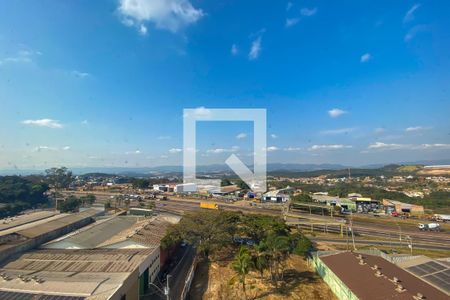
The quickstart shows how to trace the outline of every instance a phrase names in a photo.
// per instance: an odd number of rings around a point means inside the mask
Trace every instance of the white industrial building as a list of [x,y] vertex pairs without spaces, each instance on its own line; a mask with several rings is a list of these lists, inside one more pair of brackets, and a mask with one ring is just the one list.
[[197,192],[197,185],[194,183],[184,183],[182,184],[177,184],[174,189],[174,192],[179,193],[190,193]]

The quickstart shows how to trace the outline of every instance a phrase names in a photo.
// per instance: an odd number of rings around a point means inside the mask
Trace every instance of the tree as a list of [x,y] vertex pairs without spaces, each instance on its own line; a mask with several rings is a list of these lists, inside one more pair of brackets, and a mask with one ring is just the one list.
[[227,245],[231,244],[233,236],[237,230],[237,225],[240,220],[240,215],[236,213],[232,212],[210,210],[208,211],[202,211],[187,213],[179,223],[169,227],[167,233],[162,242],[165,248],[169,247],[175,243],[183,240],[196,247],[197,251],[207,260],[209,259],[209,255]]
[[47,183],[48,182],[49,183],[51,187],[57,190],[69,187],[69,186],[73,179],[72,172],[65,167],[61,167],[59,168],[53,168],[45,170]]
[[297,234],[292,235],[293,253],[302,256],[306,256],[306,255],[312,247],[312,244],[310,240],[302,234],[297,233]]
[[251,188],[242,180],[238,180],[237,183],[236,183],[239,188],[243,190],[248,190]]
[[264,272],[268,267],[267,249],[267,245],[262,240],[260,243],[255,246],[254,251],[252,258],[254,267],[260,274],[261,279],[263,278]]
[[242,285],[243,290],[245,299],[247,299],[246,290],[246,277],[252,267],[252,262],[251,257],[247,248],[247,247],[241,245],[241,246],[236,256],[232,265],[233,269],[238,277]]
[[60,203],[59,208],[60,212],[64,213],[67,212],[74,212],[78,210],[82,202],[80,199],[74,196],[70,196],[63,200],[65,201]]
[[149,188],[150,182],[150,180],[141,178],[133,178],[131,182],[133,187],[134,188],[145,189]]
[[232,185],[231,181],[227,178],[223,178],[221,181],[221,186],[228,186]]
[[313,200],[311,196],[309,194],[305,193],[302,193],[293,197],[293,201],[298,202],[313,202]]
[[269,267],[271,274],[271,278],[274,283],[278,288],[278,280],[283,279],[284,270],[285,266],[285,262],[290,252],[290,242],[289,237],[285,236],[280,236],[272,234],[266,238],[265,242],[267,246],[267,251],[269,259]]
[[92,194],[88,194],[88,195],[80,197],[81,203],[82,201],[83,206],[87,204],[91,205],[95,202],[96,198],[96,196]]

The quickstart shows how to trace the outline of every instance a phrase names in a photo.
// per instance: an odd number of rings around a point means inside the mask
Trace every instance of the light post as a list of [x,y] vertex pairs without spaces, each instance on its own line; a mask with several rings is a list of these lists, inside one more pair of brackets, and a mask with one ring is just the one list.
[[410,249],[411,256],[413,253],[413,245],[412,238],[410,236],[406,236],[406,240],[407,239],[409,244],[408,245],[408,246]]
[[166,286],[165,290],[166,298],[168,300],[170,300],[170,293],[169,280],[171,276],[169,273],[166,278]]

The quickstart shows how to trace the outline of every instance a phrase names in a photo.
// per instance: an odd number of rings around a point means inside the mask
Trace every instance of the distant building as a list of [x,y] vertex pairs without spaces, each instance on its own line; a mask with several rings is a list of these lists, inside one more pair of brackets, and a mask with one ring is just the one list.
[[382,199],[384,200],[382,202],[385,209],[386,213],[391,213],[395,211],[396,212],[401,214],[402,213],[419,214],[417,215],[424,214],[424,208],[422,205],[418,205],[405,203],[399,201],[386,199]]
[[169,190],[169,185],[165,184],[154,184],[153,186],[153,190],[164,192],[168,192]]
[[267,202],[273,202],[280,203],[287,202],[290,198],[290,196],[283,191],[281,190],[273,190],[275,191],[270,191],[266,193],[262,196],[262,201]]
[[182,184],[177,184],[174,188],[174,192],[179,193],[193,193],[197,192],[197,185],[194,183],[184,183]]

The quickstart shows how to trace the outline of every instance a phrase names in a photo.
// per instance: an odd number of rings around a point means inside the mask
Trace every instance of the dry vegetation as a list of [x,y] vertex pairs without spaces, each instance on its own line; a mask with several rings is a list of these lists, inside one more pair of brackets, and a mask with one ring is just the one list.
[[[324,281],[320,278],[301,256],[295,255],[291,255],[287,262],[287,266],[284,277],[284,284],[277,289],[273,285],[267,278],[267,275],[263,280],[257,272],[250,272],[247,281],[247,299],[262,299],[267,300],[290,299],[337,299]],[[208,263],[204,262],[199,264],[192,286],[190,300],[216,300],[245,299],[241,286],[235,278],[235,273],[231,267],[231,261],[218,261]]]

